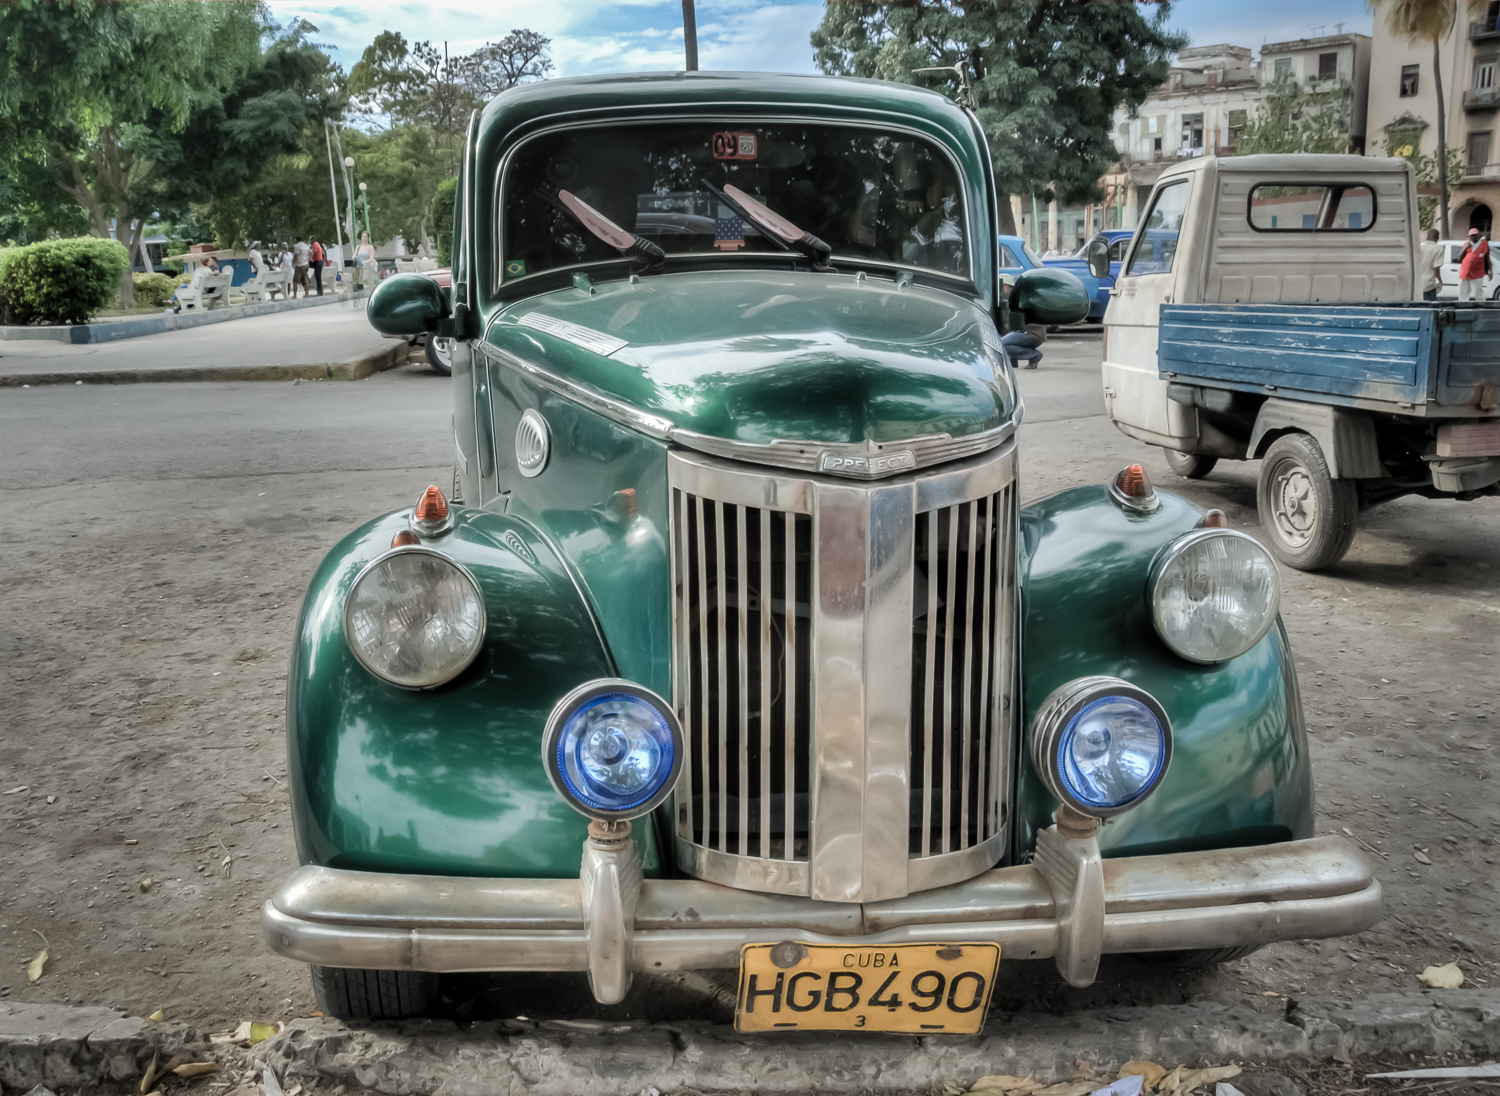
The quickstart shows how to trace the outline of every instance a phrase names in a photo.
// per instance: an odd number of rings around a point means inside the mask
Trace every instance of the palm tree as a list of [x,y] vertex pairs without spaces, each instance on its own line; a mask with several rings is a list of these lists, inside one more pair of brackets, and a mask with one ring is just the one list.
[[[1437,172],[1440,189],[1441,232],[1444,239],[1450,239],[1448,173],[1445,109],[1441,75],[1440,44],[1453,28],[1460,5],[1452,0],[1368,0],[1370,10],[1385,8],[1388,29],[1394,36],[1403,37],[1412,45],[1422,41],[1431,42],[1433,50],[1434,87],[1437,101]],[[1468,0],[1467,6],[1471,15],[1480,15],[1486,7],[1484,0]]]

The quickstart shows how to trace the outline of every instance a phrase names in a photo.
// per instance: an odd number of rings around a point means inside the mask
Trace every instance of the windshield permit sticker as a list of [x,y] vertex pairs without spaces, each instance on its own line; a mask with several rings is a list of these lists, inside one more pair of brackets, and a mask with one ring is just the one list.
[[507,278],[524,276],[526,272],[525,265],[525,260],[508,260],[505,264],[504,273]]
[[603,356],[609,356],[628,345],[628,341],[614,337],[600,331],[547,315],[533,312],[522,316],[517,320],[516,324],[548,333]]
[[724,160],[753,160],[757,158],[757,138],[754,133],[736,132],[717,132],[712,136],[712,150],[714,158]]
[[732,216],[725,218],[719,218],[716,222],[714,247],[726,251],[733,251],[745,246],[744,223],[739,217]]

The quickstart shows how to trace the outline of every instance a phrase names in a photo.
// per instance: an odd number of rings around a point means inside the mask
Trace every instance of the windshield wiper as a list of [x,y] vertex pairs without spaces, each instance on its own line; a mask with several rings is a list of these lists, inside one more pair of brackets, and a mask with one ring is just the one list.
[[625,254],[634,255],[647,263],[652,270],[661,267],[665,261],[665,253],[659,246],[640,236],[626,231],[567,190],[558,190],[555,197],[543,190],[537,190],[538,196],[553,207],[565,213],[603,242]]
[[827,270],[832,248],[828,244],[772,211],[759,200],[729,183],[722,190],[704,178],[701,182],[722,201],[743,217],[755,224],[770,241],[782,250],[796,249],[812,260],[816,270]]

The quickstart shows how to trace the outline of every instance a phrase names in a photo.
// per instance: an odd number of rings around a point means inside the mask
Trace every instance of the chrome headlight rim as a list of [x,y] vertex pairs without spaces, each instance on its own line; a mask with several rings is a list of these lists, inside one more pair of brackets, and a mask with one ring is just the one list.
[[[608,822],[634,819],[650,814],[673,794],[683,769],[685,746],[685,736],[675,710],[663,697],[635,682],[620,678],[602,678],[585,682],[564,695],[554,706],[545,724],[541,751],[544,770],[557,795],[573,809],[592,819]],[[623,809],[613,810],[598,807],[580,800],[559,771],[558,753],[560,740],[571,716],[591,700],[614,693],[628,694],[653,707],[663,718],[671,733],[672,763],[667,776],[658,789],[648,797]]]
[[[1144,689],[1120,678],[1104,675],[1096,675],[1073,680],[1058,687],[1043,700],[1033,720],[1030,742],[1032,763],[1047,789],[1053,796],[1077,812],[1100,820],[1117,816],[1138,806],[1159,787],[1170,766],[1173,750],[1173,736],[1169,718],[1159,701]],[[1153,780],[1124,803],[1106,806],[1086,802],[1071,792],[1062,776],[1059,755],[1064,733],[1073,720],[1093,703],[1111,697],[1125,697],[1143,704],[1157,720],[1163,733],[1163,753]]]
[[[487,632],[487,614],[482,589],[471,571],[448,554],[424,545],[403,545],[388,550],[366,564],[355,577],[344,600],[342,622],[345,644],[362,667],[379,680],[400,689],[412,692],[421,692],[437,688],[454,680],[469,668],[483,648]],[[451,567],[467,582],[474,594],[479,614],[479,625],[475,642],[467,657],[451,672],[428,683],[411,684],[391,679],[370,663],[353,638],[351,631],[355,592],[366,577],[393,558],[402,555],[425,555],[434,557]]]
[[[1222,664],[1249,652],[1261,641],[1274,625],[1279,613],[1281,586],[1279,569],[1269,551],[1258,539],[1240,530],[1216,527],[1194,528],[1169,542],[1158,554],[1149,569],[1146,587],[1147,603],[1155,631],[1164,644],[1175,654],[1187,661],[1206,666]],[[1162,619],[1162,605],[1157,596],[1159,580],[1169,565],[1179,559],[1190,549],[1204,542],[1218,538],[1237,539],[1253,545],[1269,562],[1273,583],[1273,602],[1271,610],[1252,640],[1236,653],[1217,658],[1206,658],[1182,648],[1171,636]]]

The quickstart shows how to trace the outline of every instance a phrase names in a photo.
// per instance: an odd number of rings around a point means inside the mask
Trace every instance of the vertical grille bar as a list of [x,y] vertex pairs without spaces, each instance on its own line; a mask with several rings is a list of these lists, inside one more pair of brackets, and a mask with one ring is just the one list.
[[[994,724],[998,738],[1015,724],[1016,708],[1014,703],[1013,652],[1016,631],[1015,540],[1018,517],[1016,488],[1013,484],[1001,494],[1002,506],[998,532],[1001,542],[998,558],[995,658]],[[1001,750],[997,747],[992,754],[992,773],[991,822],[992,832],[1000,832],[1004,800],[1008,792],[1009,763]]]
[[924,675],[923,742],[923,774],[921,790],[922,818],[921,855],[931,855],[932,789],[933,748],[935,715],[934,711],[938,606],[938,523],[936,513],[922,515],[927,527],[928,561],[926,580],[928,609],[926,619],[926,657]]
[[717,585],[716,614],[717,624],[718,680],[718,746],[718,845],[721,851],[728,851],[728,727],[729,723],[726,627],[727,595],[727,570],[725,552],[724,518],[727,506],[717,500],[714,504],[716,521],[715,526],[716,545],[715,574]]
[[952,703],[953,663],[953,642],[955,628],[958,526],[956,508],[948,508],[945,512],[948,519],[947,594],[944,635],[943,679],[943,721],[948,731],[943,737],[942,812],[942,853],[951,851],[953,707]]
[[747,513],[745,505],[737,505],[735,509],[736,575],[735,606],[737,650],[738,689],[736,699],[739,714],[738,757],[738,851],[741,856],[749,854],[750,750],[750,718],[748,624],[749,592],[747,584]]
[[784,633],[783,707],[784,712],[783,749],[783,805],[784,823],[782,860],[794,859],[796,824],[796,806],[797,737],[796,733],[797,685],[800,675],[797,670],[796,607],[799,601],[797,589],[796,515],[787,512],[784,517],[785,554],[783,571]]
[[708,571],[705,524],[707,509],[705,501],[700,497],[697,501],[697,533],[699,596],[698,602],[699,614],[698,642],[701,653],[701,722],[700,729],[701,761],[701,783],[697,797],[699,819],[697,840],[704,844],[708,843],[710,826],[709,807],[711,780],[710,741],[711,716],[710,709],[710,677]]
[[[968,517],[967,541],[968,545],[964,611],[962,682],[963,698],[961,732],[960,826],[958,836],[960,847],[967,847],[971,842],[969,828],[970,806],[970,780],[972,725],[972,688],[971,683],[974,640],[973,628],[975,595],[975,555],[978,502],[974,500],[967,503]],[[976,801],[974,809],[977,819],[980,809]]]
[[759,513],[760,575],[758,594],[760,704],[759,717],[760,737],[759,780],[757,802],[759,806],[758,825],[760,836],[760,857],[767,858],[771,856],[772,824],[771,812],[772,696],[773,672],[772,645],[772,584],[771,513],[762,509]]
[[993,603],[996,593],[996,584],[992,570],[992,547],[998,495],[992,495],[985,499],[984,536],[981,600],[981,627],[978,756],[976,766],[978,777],[976,809],[979,818],[980,840],[988,838],[993,832],[989,797],[993,787],[986,764],[987,752],[991,747],[991,727],[989,693],[990,678],[991,626]]
[[689,816],[692,801],[693,753],[692,719],[686,708],[691,699],[691,630],[687,615],[689,600],[686,596],[691,584],[691,554],[687,547],[691,536],[687,499],[682,491],[673,488],[671,495],[673,530],[672,543],[672,562],[674,581],[674,620],[678,628],[675,639],[675,698],[679,717],[684,727],[682,768],[687,784],[687,803],[676,807],[676,828],[679,835],[691,837],[691,822]]

